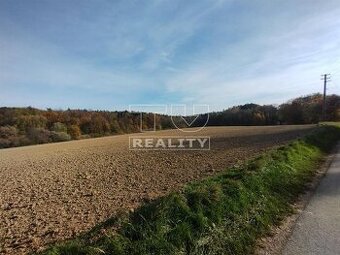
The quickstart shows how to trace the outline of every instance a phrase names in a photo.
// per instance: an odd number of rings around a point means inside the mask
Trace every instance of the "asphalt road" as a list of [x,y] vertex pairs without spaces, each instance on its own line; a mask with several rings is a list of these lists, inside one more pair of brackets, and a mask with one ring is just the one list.
[[283,251],[283,255],[340,255],[340,147],[339,145],[337,154],[328,171],[306,208],[302,213],[298,220],[290,238],[287,243],[286,247]]

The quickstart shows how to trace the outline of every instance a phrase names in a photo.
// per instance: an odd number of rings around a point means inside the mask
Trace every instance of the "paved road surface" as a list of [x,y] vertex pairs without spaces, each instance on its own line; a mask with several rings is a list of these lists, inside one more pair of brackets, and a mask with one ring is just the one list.
[[291,236],[283,252],[283,255],[340,255],[340,146],[338,152],[331,166],[323,180],[321,182],[314,195],[306,208],[299,218]]

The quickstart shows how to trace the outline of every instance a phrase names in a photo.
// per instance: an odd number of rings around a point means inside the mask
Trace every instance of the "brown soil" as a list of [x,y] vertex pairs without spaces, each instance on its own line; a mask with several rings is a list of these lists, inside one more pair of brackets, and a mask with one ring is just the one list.
[[303,126],[245,127],[211,127],[197,133],[184,133],[177,130],[165,131],[145,134],[149,136],[169,136],[198,135],[211,137],[211,151],[130,151],[128,145],[130,135],[123,135],[54,144],[38,145],[0,150],[0,254],[26,254],[30,251],[39,249],[54,241],[69,238],[89,229],[98,223],[103,221],[112,216],[119,210],[128,210],[137,206],[145,199],[151,199],[179,189],[187,182],[208,176],[256,155],[264,151],[287,142],[300,136],[311,130],[315,126]]

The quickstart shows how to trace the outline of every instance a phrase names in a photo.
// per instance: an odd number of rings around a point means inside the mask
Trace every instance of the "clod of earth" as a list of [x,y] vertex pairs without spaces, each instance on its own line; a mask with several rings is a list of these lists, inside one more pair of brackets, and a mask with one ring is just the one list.
[[[125,135],[53,144],[38,145],[0,150],[0,185],[1,189],[0,250],[1,254],[17,255],[40,249],[50,243],[55,241],[69,238],[79,233],[90,229],[97,224],[104,221],[122,210],[132,210],[146,200],[150,200],[181,188],[185,183],[211,175],[228,167],[255,156],[264,151],[291,141],[313,129],[314,125],[302,126],[248,127],[210,127],[199,133],[199,136],[210,137],[212,149],[204,151],[167,151],[135,151],[129,150],[129,135]],[[185,138],[186,133],[176,130],[156,132],[157,136],[163,137],[178,136]]]

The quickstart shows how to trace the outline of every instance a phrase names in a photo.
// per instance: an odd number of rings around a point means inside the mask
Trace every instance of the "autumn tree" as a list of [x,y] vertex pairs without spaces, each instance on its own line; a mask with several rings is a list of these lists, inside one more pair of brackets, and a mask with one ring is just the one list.
[[72,125],[67,128],[67,132],[71,137],[73,139],[79,139],[81,135],[81,131],[79,127],[80,126],[74,125]]

